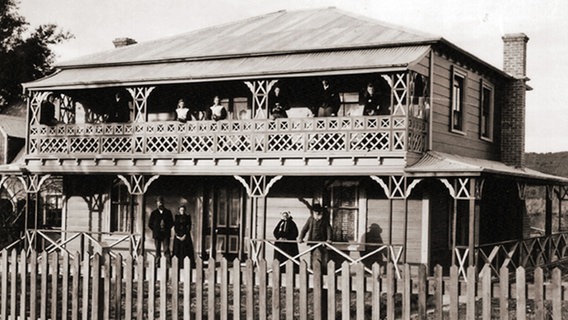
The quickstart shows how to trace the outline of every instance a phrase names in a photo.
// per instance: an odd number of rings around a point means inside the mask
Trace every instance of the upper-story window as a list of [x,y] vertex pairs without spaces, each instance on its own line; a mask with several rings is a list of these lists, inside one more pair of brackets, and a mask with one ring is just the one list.
[[494,108],[494,104],[493,87],[489,83],[482,81],[481,85],[480,96],[480,136],[482,139],[492,141],[493,139]]
[[466,75],[465,73],[455,69],[453,69],[452,80],[451,113],[451,130],[458,132],[465,132],[464,124],[465,110],[464,111],[466,92],[465,94]]

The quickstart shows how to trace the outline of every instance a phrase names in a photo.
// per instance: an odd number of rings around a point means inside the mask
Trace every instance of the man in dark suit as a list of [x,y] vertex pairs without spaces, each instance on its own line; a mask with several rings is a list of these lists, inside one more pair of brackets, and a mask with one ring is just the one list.
[[322,87],[320,93],[317,113],[314,112],[315,115],[319,117],[337,116],[338,112],[341,102],[339,94],[330,84],[329,80],[325,79],[322,82]]
[[[174,224],[172,215],[171,211],[164,206],[164,201],[162,197],[158,197],[156,202],[157,208],[151,212],[149,219],[148,225],[152,232],[155,243],[156,253],[156,258],[161,258],[162,246],[166,257],[169,258],[170,256],[170,246],[171,230]],[[156,260],[156,264],[158,264],[159,260]]]
[[115,100],[108,114],[107,122],[112,122],[125,123],[130,121],[130,108],[128,100],[127,100],[120,91],[115,94]]

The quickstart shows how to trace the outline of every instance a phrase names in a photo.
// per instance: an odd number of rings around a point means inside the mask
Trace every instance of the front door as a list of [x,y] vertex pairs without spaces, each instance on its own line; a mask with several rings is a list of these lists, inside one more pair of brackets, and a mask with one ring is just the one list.
[[238,257],[242,247],[242,233],[243,227],[241,222],[243,221],[244,203],[242,188],[236,183],[227,183],[227,181],[219,181],[219,183],[211,183],[206,189],[206,195],[207,204],[205,207],[206,215],[211,223],[205,235],[208,246],[209,256],[217,260],[223,257],[230,261]]

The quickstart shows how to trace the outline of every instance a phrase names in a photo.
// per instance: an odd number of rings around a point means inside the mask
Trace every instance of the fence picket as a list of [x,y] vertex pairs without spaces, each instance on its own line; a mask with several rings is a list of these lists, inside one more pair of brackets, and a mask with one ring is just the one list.
[[[136,270],[137,272],[136,277],[137,289],[136,296],[137,294],[136,301],[136,319],[140,320],[144,320],[144,286],[145,274],[144,270],[148,270],[145,266],[146,261],[144,255],[139,255],[136,260]],[[153,265],[150,266],[153,268]]]
[[215,320],[215,290],[216,276],[216,272],[215,268],[216,262],[214,258],[210,258],[208,262],[207,275],[207,290],[208,294],[207,303],[208,312],[207,312],[209,320]]
[[[363,320],[366,318],[365,311],[365,267],[362,263],[355,266],[356,270],[356,277],[354,282],[355,286],[356,296],[356,314],[357,320]],[[330,300],[329,303],[333,303],[333,300]]]
[[171,260],[171,267],[170,271],[171,275],[171,300],[172,302],[170,310],[171,310],[171,320],[178,320],[179,304],[179,264],[184,262],[178,260],[178,257],[174,256]]
[[552,302],[552,319],[561,319],[562,315],[562,289],[563,291],[562,282],[562,277],[560,269],[555,268],[552,273],[552,278],[551,283],[552,287],[551,292],[552,298],[551,296]]
[[380,266],[378,263],[374,263],[372,267],[372,319],[377,320],[381,318],[381,294],[380,283],[381,275]]
[[509,281],[509,269],[504,265],[499,272],[500,276],[499,281],[500,290],[499,292],[499,296],[500,320],[509,320],[509,298],[510,294]]
[[190,320],[191,292],[191,276],[192,270],[191,265],[191,261],[189,257],[186,257],[183,262],[184,263],[183,276],[183,320]]
[[159,320],[166,320],[167,309],[168,285],[167,287],[168,277],[168,259],[165,255],[160,258],[160,264],[158,278],[160,291],[159,289]]
[[[26,251],[22,250],[20,253],[20,319],[26,319],[27,305],[26,307],[27,300],[26,296],[28,292],[27,291],[27,262]],[[33,299],[30,294],[30,300]],[[53,316],[52,319],[56,319]]]
[[[40,318],[43,320],[47,319],[47,306],[48,288],[47,284],[48,278],[48,256],[46,251],[43,251],[40,258],[41,260],[40,266],[41,278],[41,284],[40,288],[41,292],[46,294],[41,296],[40,301]],[[85,309],[89,309],[86,306]],[[84,316],[84,320],[88,320],[85,318]],[[84,296],[88,296],[88,294]]]
[[[16,319],[17,315],[17,279],[18,271],[17,254],[17,250],[12,250],[10,260],[10,272],[11,276],[10,287],[10,314],[12,319]],[[45,272],[45,273],[47,277],[47,272]]]
[[312,276],[313,282],[313,318],[316,320],[322,320],[322,311],[324,308],[322,305],[326,302],[323,300],[322,287],[322,266],[320,261],[314,261],[313,268],[314,272]]
[[299,312],[300,320],[308,320],[308,274],[306,261],[302,260],[300,263],[299,286]]
[[[426,265],[422,264],[419,266],[418,283],[418,318],[422,320],[426,320],[427,306],[428,285],[427,278],[427,270]],[[405,266],[405,272],[408,272],[410,275],[410,269],[408,263]],[[409,288],[410,295],[412,295],[412,287]]]
[[242,281],[241,268],[240,261],[235,258],[233,262],[233,320],[240,320],[241,310],[241,285]]
[[196,309],[195,313],[196,317],[196,320],[202,320],[203,310],[203,303],[199,303],[203,301],[204,278],[203,275],[203,260],[197,256],[196,263]]
[[516,305],[517,311],[516,309],[517,320],[526,320],[526,293],[525,270],[522,266],[516,269]]
[[258,277],[257,278],[258,296],[257,303],[258,301],[258,313],[259,319],[267,319],[267,279],[266,277],[267,273],[267,269],[266,260],[260,258],[257,264],[257,268],[258,272],[257,273]]
[[228,300],[229,302],[228,295],[229,286],[228,269],[228,261],[224,258],[221,259],[220,290],[221,299],[220,302],[220,316],[221,320],[228,320]]
[[294,289],[295,265],[292,260],[288,260],[286,263],[286,302],[285,307],[286,305],[286,320],[294,319]]
[[449,311],[449,320],[458,320],[459,296],[459,271],[458,266],[452,265],[450,268],[450,273],[449,298],[450,302]]
[[476,275],[477,271],[475,266],[469,266],[467,269],[467,280],[466,315],[466,320],[475,320],[476,312]]
[[545,317],[544,310],[544,283],[543,272],[542,268],[538,267],[534,270],[534,296],[535,320],[544,320],[544,315]]
[[387,265],[386,280],[386,292],[387,290],[386,298],[387,302],[386,305],[387,319],[395,319],[395,294],[396,296],[395,282],[396,282],[394,269],[393,264],[389,262]]
[[91,320],[98,320],[100,312],[101,304],[101,291],[104,289],[101,285],[100,276],[101,266],[100,264],[101,260],[100,256],[97,252],[93,257],[92,262],[92,280],[91,311]]
[[[102,258],[103,264],[102,274],[103,282],[103,292],[101,304],[102,304],[102,309],[103,319],[110,319],[110,314],[112,302],[111,299],[111,261],[111,257],[108,253],[104,253]],[[115,317],[112,319],[120,319],[120,311],[121,307],[120,303],[121,295],[115,295],[115,304],[114,305],[115,311]],[[121,287],[117,281],[115,288],[116,289]],[[118,268],[115,268],[115,271],[118,272]],[[120,276],[117,275],[117,278],[120,279]],[[119,303],[116,303],[117,299]]]
[[491,307],[492,303],[491,298],[491,282],[492,270],[487,264],[481,271],[482,289],[482,319],[491,319]]
[[[410,318],[411,305],[412,287],[410,271],[410,267],[407,265],[405,265],[402,276],[402,319],[409,320]],[[420,281],[419,284],[420,286]]]
[[[32,251],[30,255],[29,265],[30,293],[33,293],[37,292],[37,251]],[[37,319],[37,303],[36,299],[37,295],[30,299],[30,319]],[[66,306],[66,302],[68,295],[65,293],[69,291],[65,289],[65,285],[63,288],[63,300],[64,304],[62,305],[66,308],[62,308],[63,310],[67,310]],[[66,312],[63,312],[62,320],[66,320]],[[0,292],[0,297],[4,293]],[[64,280],[66,277],[64,273]],[[30,298],[32,295],[30,294]]]
[[254,315],[254,276],[252,260],[247,259],[245,265],[246,293],[246,304],[247,308],[246,313],[246,318],[249,320],[254,320],[255,316]]
[[349,264],[345,261],[343,261],[341,269],[341,310],[342,320],[350,320],[350,296],[351,290],[350,275]]
[[51,309],[50,307],[51,315],[51,319],[57,319],[57,305],[59,300],[58,297],[58,285],[59,263],[59,256],[56,251],[50,255],[50,269],[49,267],[51,278]]
[[150,255],[148,261],[148,279],[147,283],[148,287],[148,298],[147,303],[148,307],[147,314],[147,319],[153,320],[155,317],[155,299],[156,277],[156,257]]
[[[125,261],[125,265],[123,269],[124,273],[125,295],[125,300],[124,319],[133,319],[132,309],[133,311],[133,257],[130,255],[126,255]],[[122,282],[120,278],[119,278],[117,273],[116,280],[117,286],[122,287]],[[120,311],[116,314],[120,315]],[[117,288],[117,293],[119,290]]]
[[[107,253],[105,256],[105,268],[109,268],[109,272],[105,272],[105,276],[108,276],[108,280],[105,283],[105,293],[106,295],[107,286],[108,284],[108,296],[105,297],[105,301],[107,301],[109,306],[114,305],[114,319],[122,319],[122,293],[123,265],[123,257],[121,254],[117,254],[114,260],[114,268],[115,282],[114,299],[113,304],[110,299],[112,281],[111,280],[112,275],[111,270],[111,256]],[[130,257],[130,261],[132,261],[132,256],[128,254],[126,258]],[[110,315],[109,310],[104,313]],[[125,319],[131,319],[131,317],[125,317]]]
[[[7,320],[8,318],[7,314],[8,306],[8,272],[2,272],[0,275],[0,320]],[[1,253],[0,264],[0,270],[8,270],[8,251],[3,249]]]
[[434,266],[434,305],[435,303],[434,319],[443,319],[443,294],[444,290],[443,285],[443,268],[439,265]]
[[328,262],[327,269],[327,288],[328,292],[327,297],[328,304],[327,305],[327,310],[328,312],[327,319],[335,319],[336,315],[336,302],[335,304],[336,284],[335,263],[333,260]]
[[[65,251],[66,252],[62,252],[63,257],[62,258],[61,270],[62,280],[62,288],[61,293],[62,291],[61,312],[61,320],[68,320],[69,300],[68,302],[69,292],[69,279],[70,275],[69,262],[69,253]],[[31,290],[30,292],[36,292]],[[30,317],[33,319],[35,317]],[[34,259],[33,257],[30,259]]]
[[[281,311],[280,306],[280,291],[281,281],[280,268],[280,264],[279,260],[273,260],[272,267],[272,320],[280,320],[280,315]],[[261,290],[263,285],[261,280],[261,282],[259,285],[259,290]],[[261,275],[264,273],[260,270]],[[262,320],[262,315],[261,318]]]
[[81,266],[81,255],[77,251],[72,262],[71,268],[73,273],[71,294],[73,298],[71,302],[71,319],[74,320],[79,319],[79,312],[80,284],[81,270],[80,272]]

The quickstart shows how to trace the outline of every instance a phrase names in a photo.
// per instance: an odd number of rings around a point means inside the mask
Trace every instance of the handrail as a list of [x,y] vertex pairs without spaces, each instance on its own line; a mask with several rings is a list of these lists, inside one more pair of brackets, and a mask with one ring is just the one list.
[[[75,256],[67,248],[68,244],[75,240],[81,241],[81,248],[86,242],[102,250],[106,249],[112,257],[117,255],[111,250],[115,248],[121,243],[127,242],[129,251],[136,257],[141,246],[142,235],[133,233],[121,232],[80,231],[72,230],[35,229],[26,230],[26,235],[28,247],[28,252],[31,252],[33,246],[34,240],[41,239],[47,241],[49,244],[44,249],[48,254],[56,251],[64,251],[71,256]],[[108,244],[100,243],[102,242],[94,237],[98,235],[101,236],[105,235],[119,237]],[[65,237],[55,240],[50,237],[49,234],[61,234],[70,235],[69,237]]]
[[30,138],[29,155],[73,155],[77,157],[90,157],[94,154],[113,155],[151,154],[155,156],[163,155],[190,154],[194,157],[229,154],[233,155],[294,154],[316,154],[320,152],[339,152],[354,153],[362,155],[375,152],[410,151],[422,152],[425,146],[426,124],[424,119],[403,115],[365,116],[270,119],[231,120],[217,121],[191,121],[184,123],[176,121],[164,121],[133,123],[63,124],[54,126],[34,125],[30,127]]
[[[305,241],[286,240],[266,239],[249,239],[252,253],[250,258],[254,263],[258,263],[262,245],[266,245],[272,248],[282,254],[295,264],[299,265],[301,257],[310,253],[319,247],[323,247],[331,250],[338,254],[352,265],[361,262],[378,253],[382,254],[386,253],[385,257],[393,263],[397,277],[401,278],[400,270],[398,266],[401,262],[400,260],[404,249],[404,245],[398,245],[378,243],[350,242]],[[375,248],[363,256],[358,258],[354,258],[346,254],[334,245],[349,246],[369,246]],[[277,241],[279,243],[290,243],[305,244],[310,245],[308,249],[300,252],[293,257],[276,246]],[[372,273],[371,269],[364,267],[364,270],[368,273]],[[287,262],[281,262],[279,266],[284,266]],[[311,274],[313,271],[309,266],[307,269]],[[272,268],[267,271],[272,273]],[[338,269],[336,273],[341,272]]]

